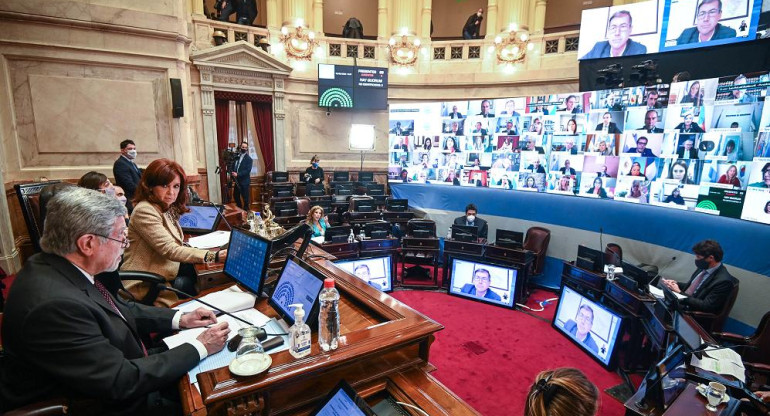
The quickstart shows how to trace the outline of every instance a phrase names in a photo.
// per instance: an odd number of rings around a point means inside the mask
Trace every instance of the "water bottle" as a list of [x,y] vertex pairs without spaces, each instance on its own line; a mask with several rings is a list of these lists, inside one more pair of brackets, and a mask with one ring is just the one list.
[[364,241],[365,239],[365,231],[363,225],[360,229],[359,238],[360,241]]
[[449,240],[452,239],[452,229],[451,225],[448,229],[446,240],[447,239]]
[[334,279],[328,278],[324,280],[324,287],[319,296],[320,306],[318,340],[320,346],[323,351],[337,350],[340,333],[340,323],[338,306],[340,297],[339,293],[336,289]]
[[352,227],[350,230],[350,233],[348,237],[348,243],[353,243],[355,240],[355,238]]

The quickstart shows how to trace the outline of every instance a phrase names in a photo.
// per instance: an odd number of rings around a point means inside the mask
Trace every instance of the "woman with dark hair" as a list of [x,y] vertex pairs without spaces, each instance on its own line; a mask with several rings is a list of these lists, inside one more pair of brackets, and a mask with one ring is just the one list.
[[572,118],[568,120],[567,125],[567,133],[570,135],[577,135],[577,128],[576,119]]
[[525,406],[524,416],[593,416],[597,413],[599,406],[599,390],[580,370],[572,368],[559,368],[554,370],[550,370],[539,373],[529,391]]
[[679,186],[672,191],[672,193],[664,199],[664,203],[674,203],[678,205],[685,205],[685,203],[684,199],[681,195],[681,192]]
[[[186,174],[179,164],[166,158],[153,161],[147,166],[137,187],[133,202],[134,208],[128,228],[128,240],[130,244],[125,251],[121,270],[132,270],[152,272],[160,275],[166,279],[167,284],[188,293],[195,293],[196,274],[192,264],[197,263],[224,262],[228,250],[204,250],[185,246],[183,233],[179,220],[180,215],[190,211],[187,207]],[[127,281],[126,288],[138,299],[142,298],[149,289],[148,284],[138,281]],[[175,294],[169,291],[162,291],[155,302],[156,306],[169,306],[178,300]]]
[[692,103],[694,107],[698,107],[702,106],[703,94],[701,90],[699,81],[694,81],[690,86],[688,93],[680,100],[680,104],[683,103]]
[[642,171],[641,166],[639,162],[633,162],[628,174],[629,176],[633,176],[644,177],[646,178],[643,172]]
[[525,181],[524,189],[525,188],[537,189],[536,181],[534,177],[535,176],[528,176]]
[[99,191],[104,194],[115,196],[115,192],[113,184],[109,180],[107,176],[101,173],[94,171],[90,171],[82,176],[79,180],[77,185],[80,187]]
[[674,179],[678,180],[682,184],[693,184],[693,181],[689,179],[688,174],[687,176],[688,167],[687,163],[683,160],[676,160],[671,166],[668,179]]
[[458,148],[455,139],[452,137],[447,137],[445,141],[445,142],[444,150],[451,152],[449,153],[454,153],[458,151]]
[[764,213],[769,214],[770,214],[770,202],[769,200],[766,204],[764,209]]
[[741,187],[741,183],[737,176],[738,172],[736,165],[730,165],[725,173],[719,178],[718,183],[723,184],[730,184],[736,187]]
[[597,195],[599,198],[604,199],[608,198],[606,191],[603,187],[603,183],[601,177],[596,177],[593,182],[593,186],[587,190],[589,194]]
[[304,177],[306,183],[310,183],[317,184],[324,182],[324,173],[323,168],[319,167],[320,159],[317,155],[314,155],[310,161],[311,166],[307,168]]

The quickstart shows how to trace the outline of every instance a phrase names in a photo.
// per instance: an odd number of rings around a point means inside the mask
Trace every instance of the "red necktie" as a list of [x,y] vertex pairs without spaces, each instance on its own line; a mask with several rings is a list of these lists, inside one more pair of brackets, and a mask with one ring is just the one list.
[[[125,321],[126,319],[117,307],[113,300],[111,296],[104,285],[95,279],[94,284],[95,288],[96,288],[115,312]],[[145,357],[148,355],[147,351],[141,339],[138,339]]]
[[691,296],[693,295],[701,283],[705,278],[708,275],[707,270],[703,270],[692,282],[688,287],[685,292],[686,295]]

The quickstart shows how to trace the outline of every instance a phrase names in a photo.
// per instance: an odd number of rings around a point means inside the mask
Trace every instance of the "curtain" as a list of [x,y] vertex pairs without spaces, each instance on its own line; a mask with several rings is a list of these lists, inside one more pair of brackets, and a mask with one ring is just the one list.
[[[218,156],[220,164],[220,178],[221,190],[223,197],[223,201],[229,201],[227,190],[226,166],[223,161],[222,158],[223,151],[227,148],[229,139],[229,101],[225,99],[215,99],[215,108],[217,143]],[[213,172],[209,172],[211,175]]]
[[273,140],[272,111],[272,102],[252,102],[252,106],[258,142],[262,153],[266,172],[274,171],[275,167],[274,144]]

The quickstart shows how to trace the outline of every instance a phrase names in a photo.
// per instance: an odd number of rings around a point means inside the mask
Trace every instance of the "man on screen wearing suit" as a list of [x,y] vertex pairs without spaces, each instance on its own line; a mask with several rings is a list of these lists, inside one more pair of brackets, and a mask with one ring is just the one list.
[[719,22],[722,16],[722,0],[701,0],[696,12],[696,26],[685,29],[677,39],[675,44],[679,45],[712,41],[713,40],[733,38],[736,36],[736,31],[729,27],[721,25]]
[[695,142],[691,139],[686,139],[683,144],[683,147],[677,150],[677,155],[679,159],[698,159],[698,150],[693,146]]
[[589,305],[584,304],[579,308],[577,317],[576,318],[577,322],[569,319],[564,325],[564,329],[567,331],[587,348],[595,354],[598,354],[598,346],[591,336],[591,330],[594,317],[594,313],[592,309]]
[[472,284],[465,284],[461,290],[461,293],[471,294],[477,297],[489,299],[497,301],[501,301],[501,297],[496,293],[489,289],[491,282],[491,276],[488,270],[481,268],[475,270],[473,275]]
[[[5,307],[2,331],[5,354],[0,381],[0,412],[57,396],[67,399],[72,414],[88,409],[88,414],[175,414],[181,412],[180,405],[163,398],[158,391],[174,391],[180,378],[207,356],[222,350],[230,331],[224,321],[202,332],[196,339],[165,351],[147,350],[142,341],[149,333],[204,326],[216,323],[214,312],[203,308],[188,313],[126,301],[115,295],[121,284],[112,275],[99,273],[116,271],[127,242],[124,217],[126,210],[117,199],[89,189],[74,187],[58,192],[47,204],[46,227],[40,242],[43,252],[30,257],[16,278]],[[75,408],[75,403],[82,403],[82,409]]]
[[113,168],[113,175],[115,179],[115,184],[123,188],[128,201],[127,206],[130,212],[133,208],[131,203],[142,174],[142,169],[138,168],[135,162],[137,154],[135,143],[128,138],[120,143],[121,155],[114,163]]
[[632,18],[630,12],[625,10],[620,10],[611,15],[608,21],[606,36],[607,40],[598,42],[593,47],[582,59],[589,59],[613,57],[635,55],[646,54],[647,50],[645,45],[634,41],[629,38],[632,31]]
[[458,112],[458,108],[455,104],[452,108],[452,112],[449,115],[450,118],[455,119],[462,119],[463,117],[463,115],[462,114]]
[[656,127],[658,120],[658,114],[656,110],[652,109],[646,112],[644,126],[637,130],[644,130],[648,133],[662,133],[665,131],[661,128]]
[[240,155],[234,166],[234,171],[230,173],[235,182],[234,193],[234,198],[237,206],[248,211],[250,208],[250,176],[253,164],[253,160],[248,154],[248,142],[242,142],[240,146]]
[[456,225],[460,225],[475,226],[478,228],[478,237],[481,238],[486,239],[488,235],[488,225],[486,220],[477,217],[477,207],[472,202],[466,206],[465,212],[466,216],[461,216],[456,218],[453,223]]
[[711,313],[717,313],[722,310],[737,282],[722,263],[723,251],[719,243],[713,240],[704,240],[694,245],[692,250],[695,255],[695,264],[697,269],[686,284],[668,279],[661,279],[662,284],[674,292],[688,295],[679,301],[687,310]]
[[618,127],[616,123],[611,121],[612,119],[611,113],[605,112],[602,117],[602,123],[597,124],[595,130],[602,133],[607,134],[621,134],[622,132]]

